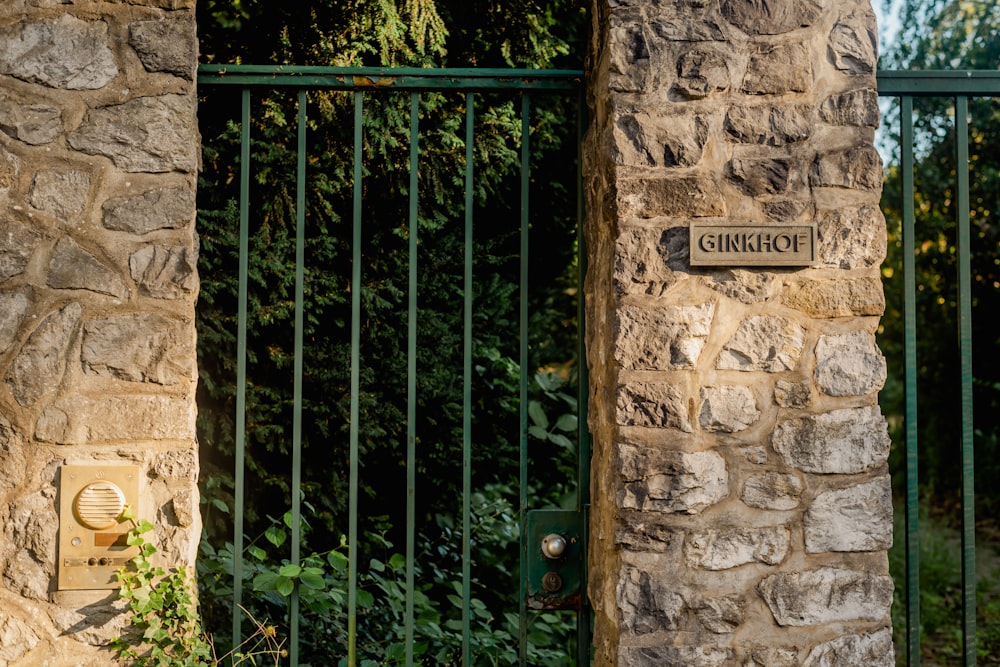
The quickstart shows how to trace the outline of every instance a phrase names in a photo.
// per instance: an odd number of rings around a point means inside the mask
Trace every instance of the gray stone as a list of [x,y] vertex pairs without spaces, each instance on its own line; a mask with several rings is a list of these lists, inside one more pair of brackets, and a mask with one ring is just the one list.
[[673,385],[661,383],[631,383],[618,386],[617,415],[617,423],[624,426],[639,426],[659,428],[674,428],[686,432],[692,432],[686,399]]
[[829,124],[841,126],[850,126],[875,128],[879,126],[880,114],[878,104],[878,94],[876,88],[864,88],[829,97],[820,105],[820,117]]
[[[18,157],[14,154],[5,149],[3,145],[0,145],[0,192],[8,192],[17,181],[20,169]],[[5,246],[0,245],[0,250]]]
[[790,543],[790,531],[783,526],[758,528],[730,528],[691,533],[685,542],[684,552],[687,563],[690,567],[715,571],[728,569],[755,562],[771,565],[776,565],[782,562],[788,554]]
[[686,270],[689,252],[688,228],[673,228],[664,230],[643,228],[625,228],[616,241],[615,269],[614,278],[617,291],[622,294],[647,294],[653,296],[661,296],[677,283],[688,278]]
[[811,89],[813,77],[811,64],[812,60],[807,45],[800,43],[782,45],[762,45],[752,54],[742,85],[742,92],[757,95],[774,95],[795,92],[806,92]]
[[77,329],[82,311],[80,304],[73,302],[46,316],[32,333],[18,354],[6,375],[5,379],[15,399],[21,406],[28,407],[56,388],[64,376],[68,362],[69,350]]
[[680,176],[672,178],[622,179],[618,180],[618,213],[621,218],[650,218],[662,216],[671,217],[714,217],[727,215],[725,201],[718,184],[711,178],[702,176]]
[[693,167],[700,161],[708,135],[708,125],[704,118],[696,115],[681,115],[673,116],[642,114],[625,114],[617,118],[615,130],[614,157],[617,164],[630,166]]
[[151,468],[151,474],[157,478],[168,480],[183,480],[196,483],[198,476],[198,460],[195,452],[191,450],[171,450],[157,456]]
[[770,297],[775,282],[776,274],[767,271],[736,269],[726,269],[709,273],[705,277],[708,286],[717,292],[746,304],[762,303]]
[[891,630],[887,628],[871,633],[843,636],[815,647],[809,653],[802,667],[892,667],[895,663],[893,643]]
[[720,386],[716,387],[703,387],[701,391],[701,406],[699,416],[699,423],[704,430],[715,432],[734,433],[745,430],[758,421],[761,413],[757,406],[755,398],[749,388],[742,386]]
[[817,156],[810,172],[810,184],[814,187],[836,187],[877,192],[881,191],[883,178],[882,161],[877,151],[871,145],[863,145],[846,150],[826,152]]
[[614,91],[627,92],[638,92],[645,89],[650,73],[650,55],[645,35],[642,26],[631,22],[624,22],[618,19],[617,13],[612,13],[610,20],[609,88]]
[[888,576],[828,567],[822,567],[815,570],[774,574],[764,578],[758,585],[758,591],[769,607],[777,623],[782,626],[804,626],[856,621],[880,621],[887,620],[893,593],[893,580]]
[[684,533],[668,526],[657,523],[651,515],[639,513],[633,513],[623,517],[616,525],[616,543],[625,549],[638,552],[674,553],[680,554],[684,539]]
[[683,53],[677,62],[677,80],[674,91],[691,99],[701,99],[713,94],[727,91],[730,85],[730,74],[726,54],[711,49],[696,47]]
[[805,280],[786,283],[782,296],[782,302],[789,307],[800,311],[814,318],[830,319],[839,317],[862,316],[881,316],[885,308],[885,300],[882,282],[876,277],[863,277],[855,279],[845,279]]
[[751,507],[759,509],[784,511],[795,509],[799,506],[803,487],[802,481],[794,474],[771,471],[748,476],[745,481],[740,496],[743,503]]
[[25,598],[43,601],[48,599],[49,583],[55,573],[56,541],[58,522],[53,500],[42,491],[15,500],[9,504],[9,515],[2,521],[4,538],[6,566],[3,571],[3,584],[8,590]]
[[707,339],[715,308],[713,303],[699,306],[660,306],[645,308],[624,306],[619,309],[615,356],[624,368],[639,370],[663,370],[692,369],[696,366]]
[[848,207],[830,212],[821,218],[817,227],[817,257],[824,266],[846,269],[868,268],[879,266],[886,257],[887,236],[885,219],[879,207],[874,205],[866,205],[858,207]]
[[759,465],[767,463],[768,457],[768,452],[765,447],[758,445],[748,445],[740,447],[738,451],[743,455],[744,459],[751,463]]
[[193,222],[195,207],[195,192],[186,189],[170,188],[150,190],[136,197],[110,199],[104,203],[102,224],[107,229],[140,235],[163,229],[183,229]]
[[7,419],[0,415],[0,489],[13,488],[22,483],[26,479],[27,459],[25,455],[23,439]]
[[55,88],[74,90],[91,90],[103,88],[117,76],[118,70],[110,46],[107,24],[102,21],[87,22],[65,13],[55,19],[42,22],[23,22],[0,27],[0,73],[33,83],[38,83]]
[[750,655],[744,663],[742,667],[801,667],[798,657],[798,650],[786,648],[756,647],[750,651]]
[[781,147],[808,139],[812,133],[813,125],[811,108],[799,105],[789,106],[756,105],[758,106],[734,106],[729,109],[725,117],[724,128],[731,140],[738,143],[777,147]]
[[755,197],[785,193],[789,188],[794,162],[789,158],[739,158],[731,161],[729,175],[730,179],[748,196]]
[[177,526],[184,528],[190,528],[195,522],[197,503],[191,491],[175,493],[171,500],[171,508]]
[[811,404],[811,383],[807,381],[796,382],[792,382],[784,380],[777,380],[774,393],[776,403],[781,407],[794,408],[804,408]]
[[83,289],[125,300],[128,296],[128,290],[124,282],[117,273],[105,266],[92,255],[81,248],[70,237],[63,237],[57,242],[48,267],[47,286],[57,289]]
[[197,290],[197,257],[195,252],[183,246],[145,246],[130,256],[130,270],[132,278],[138,285],[141,293],[154,298],[165,299],[178,299]]
[[3,609],[0,609],[0,664],[4,665],[13,664],[39,644],[40,638],[31,626],[6,613]]
[[893,544],[893,514],[890,477],[886,475],[874,480],[846,488],[819,494],[810,506],[804,517],[805,548],[808,553],[837,552],[862,552],[888,550]]
[[719,369],[749,371],[781,372],[795,369],[799,362],[804,344],[804,332],[801,326],[791,320],[780,316],[758,315],[745,319],[719,355],[716,366]]
[[663,630],[678,629],[685,610],[685,603],[682,597],[669,589],[665,581],[652,578],[649,573],[628,567],[617,587],[617,597],[624,625],[629,633],[635,635],[643,635]]
[[156,97],[143,97],[121,104],[95,109],[89,112],[83,124],[67,138],[73,148],[92,155],[103,155],[111,159],[116,166],[128,172],[160,172],[177,171],[192,173],[197,170],[199,143],[193,101],[186,96],[170,94]]
[[829,45],[831,60],[838,69],[850,75],[869,75],[874,74],[877,60],[877,38],[875,17],[869,12],[852,14],[836,24],[830,34]]
[[35,437],[40,441],[68,445],[123,441],[135,443],[157,440],[193,440],[195,436],[194,425],[195,409],[187,397],[151,395],[97,397],[71,396],[59,399],[41,415],[35,426]]
[[861,396],[878,391],[885,383],[887,372],[885,359],[877,347],[874,335],[865,331],[857,331],[845,334],[820,337],[816,347],[816,362],[815,379],[818,387],[823,393],[833,396]]
[[31,299],[27,290],[20,290],[16,291],[0,291],[0,358],[4,355],[15,342],[20,331],[20,327],[31,304]]
[[158,315],[148,314],[129,314],[91,321],[85,325],[82,349],[82,360],[84,372],[94,375],[107,376],[127,381],[171,385],[193,377],[194,350],[190,340],[184,341],[184,333],[178,324]]
[[674,42],[695,42],[722,41],[724,37],[723,33],[717,22],[712,17],[702,16],[697,20],[693,20],[688,16],[666,16],[654,19],[650,23],[651,29],[656,38],[657,43]]
[[822,12],[823,3],[816,0],[722,0],[721,7],[723,16],[731,23],[749,35],[778,35],[812,25]]
[[667,646],[661,647],[626,648],[621,650],[620,665],[624,667],[725,667],[732,664],[734,654],[730,649],[711,646]]
[[129,25],[129,43],[136,52],[145,69],[151,72],[166,72],[192,81],[197,64],[195,24],[192,18],[135,22]]
[[773,199],[763,202],[764,213],[770,218],[782,222],[789,222],[798,219],[806,210],[808,206],[807,202],[791,199],[782,199]]
[[686,452],[645,448],[620,443],[618,448],[624,486],[618,497],[618,506],[624,509],[635,509],[655,512],[696,514],[726,498],[729,492],[727,467],[724,460],[716,451]]
[[744,621],[744,603],[736,595],[704,600],[692,607],[697,619],[709,631],[718,634],[726,634],[734,632]]
[[39,242],[38,234],[31,228],[18,222],[10,221],[5,224],[0,221],[0,282],[21,274],[25,271],[32,255]]
[[88,173],[79,171],[50,171],[37,172],[28,194],[28,203],[33,207],[63,220],[69,220],[77,217],[83,212],[86,205],[92,177]]
[[59,108],[43,104],[22,103],[4,94],[0,94],[0,130],[9,136],[30,145],[41,145],[50,143],[60,136],[62,132],[62,115]]
[[772,445],[788,465],[807,472],[841,474],[856,474],[884,464],[888,456],[890,441],[887,431],[887,424],[878,407],[867,407],[842,409],[823,414],[794,418],[778,423],[772,437]]

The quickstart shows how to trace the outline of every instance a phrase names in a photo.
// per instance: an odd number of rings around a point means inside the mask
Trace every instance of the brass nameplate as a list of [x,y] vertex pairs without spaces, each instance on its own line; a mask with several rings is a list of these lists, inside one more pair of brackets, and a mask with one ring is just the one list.
[[754,225],[726,226],[692,224],[690,228],[690,266],[809,266],[815,263],[815,225],[764,226]]

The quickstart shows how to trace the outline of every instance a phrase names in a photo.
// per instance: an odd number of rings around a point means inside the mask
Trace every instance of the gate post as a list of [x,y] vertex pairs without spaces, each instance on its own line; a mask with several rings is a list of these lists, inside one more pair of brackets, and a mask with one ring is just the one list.
[[200,531],[195,413],[196,371],[194,309],[198,286],[194,221],[199,142],[195,109],[196,41],[193,0],[129,0],[125,2],[65,2],[58,0],[3,0],[0,8],[0,531],[0,665],[103,666],[113,663],[103,643],[122,635],[127,616],[118,600],[114,573],[128,557],[118,534],[129,526],[115,516],[125,502],[155,526],[146,536],[164,567],[186,565],[191,573]]
[[[885,223],[878,208],[883,172],[873,142],[877,118],[875,18],[868,1],[780,0],[684,0],[661,2],[597,0],[588,69],[591,126],[585,144],[588,351],[592,392],[590,425],[594,441],[589,573],[597,665],[783,666],[788,665],[893,665],[889,610],[894,592],[886,555],[893,536],[887,427],[876,401],[887,370],[873,338],[885,305],[878,268],[885,255]],[[812,255],[787,263],[784,253],[793,243]],[[695,252],[705,263],[692,266],[692,238]]]

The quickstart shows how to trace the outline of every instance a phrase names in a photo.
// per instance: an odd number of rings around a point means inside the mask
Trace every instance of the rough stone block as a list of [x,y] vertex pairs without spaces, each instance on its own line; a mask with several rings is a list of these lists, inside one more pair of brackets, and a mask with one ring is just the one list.
[[696,18],[689,15],[682,15],[678,16],[662,16],[651,21],[650,26],[656,42],[660,44],[670,42],[699,42],[720,41],[724,39],[724,35],[716,19],[708,15],[703,15]]
[[778,423],[772,436],[772,445],[788,465],[807,472],[831,474],[857,474],[883,464],[887,460],[890,443],[886,422],[877,406],[842,409],[823,414],[794,418]]
[[25,271],[32,255],[36,248],[40,239],[38,234],[31,228],[18,222],[10,221],[5,224],[0,221],[0,282],[21,274]]
[[829,124],[840,126],[850,126],[875,128],[879,126],[880,114],[878,103],[878,94],[876,88],[864,88],[829,97],[820,105],[820,117]]
[[125,300],[128,296],[128,290],[124,282],[118,274],[104,265],[91,254],[81,248],[70,237],[63,237],[57,242],[48,266],[46,285],[56,289],[83,289]]
[[183,480],[197,483],[199,466],[196,452],[189,449],[182,450],[171,450],[158,455],[152,465],[150,473],[157,478],[171,480]]
[[885,219],[879,207],[874,205],[867,205],[858,207],[848,207],[830,212],[821,218],[817,227],[817,257],[824,266],[846,269],[870,268],[880,265],[886,256],[887,233]]
[[728,54],[706,47],[696,47],[684,52],[677,61],[677,80],[674,88],[674,92],[692,99],[701,99],[717,93],[725,92],[730,87],[730,72],[727,62]]
[[685,542],[684,552],[687,563],[690,567],[708,570],[724,570],[755,562],[771,565],[776,565],[782,562],[788,553],[790,542],[790,531],[782,526],[759,528],[734,528],[714,530],[689,534]]
[[619,662],[620,667],[725,667],[733,664],[733,651],[726,648],[710,646],[667,646],[661,647],[628,648],[622,650]]
[[73,302],[46,316],[32,333],[14,360],[5,378],[13,396],[20,405],[26,407],[33,405],[43,396],[55,390],[64,376],[68,362],[69,350],[77,329],[82,311],[80,304]]
[[617,414],[617,423],[626,426],[641,426],[659,428],[675,428],[685,432],[692,432],[688,413],[687,400],[673,385],[661,383],[632,383],[627,385],[620,385],[618,389]]
[[616,289],[620,294],[646,294],[654,296],[661,296],[674,285],[688,277],[682,270],[686,268],[689,251],[688,228],[657,229],[637,228],[625,228],[616,240],[616,256],[614,277]]
[[112,377],[127,381],[170,385],[193,378],[194,351],[191,334],[186,337],[181,325],[158,315],[136,313],[91,321],[85,325],[82,350],[82,361],[84,372],[95,375]]
[[835,187],[874,192],[881,192],[883,175],[881,158],[875,148],[869,145],[862,145],[846,150],[831,151],[819,154],[813,164],[810,174],[810,184],[814,187]]
[[670,116],[637,113],[618,116],[615,126],[614,157],[616,164],[628,166],[687,167],[694,166],[700,161],[708,135],[708,123],[702,116],[685,114]]
[[807,45],[800,43],[783,45],[762,45],[751,57],[742,85],[742,92],[755,95],[775,95],[793,92],[806,92],[811,89],[813,80],[812,69],[812,62]]
[[875,480],[846,488],[819,494],[810,506],[804,517],[805,546],[808,553],[836,552],[859,552],[887,550],[892,546],[893,521],[890,477],[886,475]]
[[725,596],[717,598],[706,599],[692,606],[692,610],[703,627],[712,633],[721,634],[728,634],[733,632],[743,623],[745,614],[745,604],[738,596]]
[[774,393],[775,401],[780,407],[795,408],[804,408],[809,406],[812,400],[811,389],[811,383],[807,381],[795,382],[784,380],[777,380]]
[[46,104],[30,103],[23,103],[7,95],[0,94],[0,130],[9,136],[30,145],[42,145],[50,143],[60,136],[62,132],[62,115],[60,109]]
[[108,396],[97,398],[74,396],[60,398],[42,414],[35,426],[35,437],[41,441],[67,445],[125,441],[135,443],[156,440],[176,440],[193,442],[195,437],[194,423],[195,409],[188,398],[158,395],[135,395],[131,396]]
[[762,0],[722,0],[721,5],[722,14],[728,21],[748,35],[779,35],[812,25],[822,12],[822,4],[814,0],[771,0],[766,2]]
[[28,203],[33,207],[66,221],[77,217],[84,211],[91,182],[90,174],[79,171],[57,171],[50,170],[37,173],[28,194]]
[[[16,154],[10,152],[0,144],[0,193],[7,193],[17,181],[20,170],[20,161]],[[5,247],[0,244],[0,248]]]
[[816,362],[815,379],[818,387],[823,393],[833,396],[863,396],[877,391],[884,385],[887,375],[885,359],[877,347],[874,336],[866,331],[856,331],[845,334],[820,337],[816,347]]
[[193,81],[197,63],[195,24],[193,18],[189,16],[183,18],[136,22],[129,25],[129,43],[136,52],[145,69],[151,72],[166,72]]
[[877,60],[877,35],[874,16],[870,11],[853,13],[835,25],[831,32],[829,41],[830,57],[836,68],[850,75],[869,75],[874,74]]
[[713,303],[697,306],[661,306],[646,308],[625,305],[619,309],[615,357],[624,368],[638,370],[664,370],[693,369],[697,364],[706,341],[715,309]]
[[751,507],[768,510],[791,510],[798,507],[803,489],[803,483],[796,475],[789,473],[776,472],[772,471],[748,476],[745,481],[740,496],[743,503]]
[[103,204],[102,224],[107,229],[140,235],[163,229],[181,229],[190,225],[193,221],[195,209],[195,192],[178,188],[152,189],[136,197],[110,199]]
[[56,538],[58,523],[54,499],[43,490],[14,500],[9,505],[9,515],[0,514],[3,529],[4,545],[0,550],[3,586],[8,590],[25,598],[42,601],[47,600],[50,582],[55,573]]
[[183,95],[168,94],[163,96],[138,98],[122,104],[103,107],[90,111],[82,125],[68,136],[69,144],[75,149],[88,154],[107,156],[118,167],[128,172],[148,172],[157,173],[175,171],[194,173],[198,164],[199,141],[193,100]]
[[131,276],[138,286],[141,294],[155,298],[164,299],[178,299],[197,290],[197,258],[195,252],[184,246],[161,246],[157,245],[144,247],[132,254],[129,261]]
[[645,448],[622,444],[618,447],[623,483],[622,491],[618,494],[618,505],[622,508],[667,513],[696,514],[726,498],[729,494],[728,473],[725,461],[717,452],[686,452]]
[[24,449],[24,440],[7,419],[0,415],[0,489],[14,488],[23,482],[26,478],[27,460]]
[[747,660],[743,663],[742,667],[801,667],[798,657],[798,650],[789,648],[756,647],[751,650]]
[[700,176],[679,176],[674,178],[620,179],[618,185],[618,214],[620,218],[687,217],[715,217],[727,215],[726,204],[718,185],[713,179]]
[[729,109],[725,117],[724,128],[731,141],[738,143],[777,147],[781,147],[806,140],[811,136],[813,127],[813,110],[801,105],[793,106],[755,105],[757,106],[734,106]]
[[828,318],[859,316],[881,316],[885,308],[885,300],[882,282],[876,277],[863,277],[854,279],[805,280],[786,284],[782,294],[782,302],[787,306],[795,309],[815,318]]
[[723,295],[746,304],[762,303],[770,297],[775,283],[776,274],[766,271],[738,269],[724,269],[706,274],[704,278],[709,287]]
[[701,391],[701,406],[699,416],[699,422],[702,428],[708,431],[734,433],[745,430],[758,421],[761,414],[752,392],[745,386],[720,386],[716,387],[704,387]]
[[31,83],[38,83],[54,88],[73,90],[91,90],[103,88],[119,74],[110,46],[107,24],[102,21],[84,21],[69,14],[63,14],[53,20],[37,22],[22,22],[0,27],[0,74],[6,74]]
[[0,356],[4,355],[15,342],[20,331],[20,327],[31,304],[30,294],[26,289],[14,291],[0,291]]
[[631,634],[639,636],[663,630],[677,629],[680,625],[686,606],[682,597],[670,589],[666,582],[659,578],[655,579],[647,572],[629,568],[624,573],[617,587],[617,597],[625,628]]
[[892,601],[893,583],[891,577],[844,569],[825,567],[807,571],[774,574],[764,578],[757,586],[757,590],[769,607],[777,623],[782,626],[804,626],[856,621],[878,621],[887,620]]
[[802,667],[838,667],[842,666],[893,667],[895,660],[891,629],[883,629],[876,632],[843,636],[815,647],[811,650]]
[[744,320],[719,355],[716,365],[717,369],[776,372],[794,370],[799,362],[804,344],[804,331],[801,326],[789,319],[780,316],[758,315]]
[[40,638],[30,625],[19,620],[0,609],[0,664],[16,664],[18,660],[37,646],[40,642]]
[[795,163],[789,158],[738,158],[731,161],[729,178],[748,196],[755,197],[785,193],[789,188],[791,176]]

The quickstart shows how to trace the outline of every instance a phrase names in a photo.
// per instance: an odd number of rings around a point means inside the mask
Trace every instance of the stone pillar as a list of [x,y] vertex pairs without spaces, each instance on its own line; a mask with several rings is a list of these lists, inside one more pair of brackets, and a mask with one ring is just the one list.
[[[590,579],[598,665],[768,666],[894,664],[889,612],[893,591],[886,558],[892,533],[887,427],[876,400],[887,369],[873,337],[885,305],[878,271],[886,247],[885,222],[878,208],[883,173],[873,142],[877,118],[875,19],[867,0],[675,0],[597,0],[588,77],[592,124],[586,142],[587,232],[590,260],[586,289],[594,446]],[[816,225],[815,263],[803,268],[721,266],[693,269],[689,260],[689,227],[693,225]]]
[[124,621],[116,590],[59,590],[57,575],[60,470],[63,465],[137,465],[140,471],[138,513],[157,527],[151,535],[165,566],[193,563],[199,533],[194,397],[196,382],[194,307],[198,287],[194,220],[199,141],[196,121],[194,0],[3,0],[0,4],[0,532],[0,665],[105,666],[113,661],[100,645],[119,635]]

